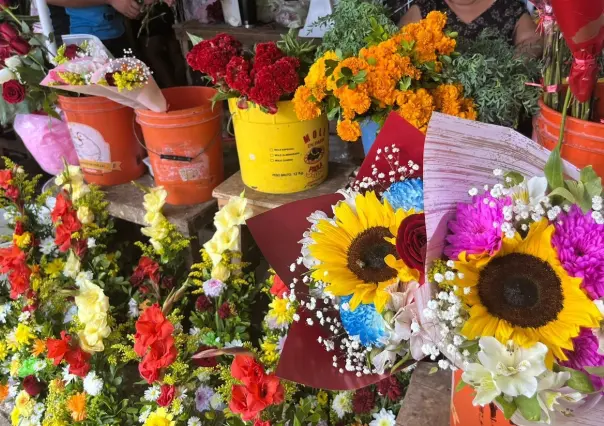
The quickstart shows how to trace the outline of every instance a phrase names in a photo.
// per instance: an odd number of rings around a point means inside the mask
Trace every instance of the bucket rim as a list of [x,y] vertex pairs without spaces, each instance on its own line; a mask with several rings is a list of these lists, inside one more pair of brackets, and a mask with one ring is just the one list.
[[[156,112],[146,109],[134,109],[137,117],[153,118],[166,119],[166,118],[175,119],[189,117],[194,115],[210,113],[211,114],[215,113],[219,115],[222,111],[222,105],[219,101],[214,104],[202,105],[189,108],[174,110],[175,111]],[[217,93],[218,91],[212,87],[198,86],[180,86],[160,90],[162,94],[176,89],[183,89],[201,92],[212,92]]]
[[[566,127],[570,123],[583,126],[596,127],[600,128],[604,127],[604,123],[590,121],[577,118],[567,115],[566,118]],[[543,110],[548,114],[557,116],[561,118],[562,114],[546,105],[545,104],[542,99],[538,99],[538,105],[540,109],[540,114]],[[560,125],[558,122],[558,126]]]

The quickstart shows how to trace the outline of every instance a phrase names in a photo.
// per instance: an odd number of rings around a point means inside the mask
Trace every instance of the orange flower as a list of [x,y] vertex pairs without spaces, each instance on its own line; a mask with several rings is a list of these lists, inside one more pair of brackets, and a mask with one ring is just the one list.
[[7,399],[9,392],[9,387],[8,385],[0,384],[0,403],[5,401]]
[[467,119],[474,120],[476,119],[476,112],[474,108],[473,100],[463,97],[463,87],[458,84],[444,84],[435,88],[432,92],[436,109],[437,110],[443,113]]
[[67,401],[67,408],[71,411],[71,415],[74,421],[79,422],[86,420],[86,392],[82,392],[74,395],[70,397]]
[[446,15],[441,12],[433,11],[428,14],[426,18],[416,23],[409,24],[401,29],[402,39],[408,42],[413,42],[413,49],[418,61],[422,63],[427,62],[436,61],[438,55],[449,55],[455,49],[456,41],[450,37],[446,36],[443,31],[446,21]]
[[399,105],[398,114],[419,130],[425,133],[427,129],[427,124],[434,109],[433,99],[429,92],[423,88],[421,88],[416,91],[412,91],[410,90],[398,92],[396,100],[397,105]]
[[296,91],[293,98],[294,108],[296,115],[299,120],[311,120],[320,116],[321,114],[321,110],[319,106],[312,99],[313,95],[311,91],[312,90],[305,86],[299,86]]
[[46,352],[46,346],[45,341],[44,341],[40,339],[36,339],[34,342],[32,350],[32,354],[33,356],[37,356],[41,355]]
[[[333,91],[337,90],[337,83],[338,79],[342,77],[342,69],[347,68],[351,70],[353,76],[357,76],[358,73],[362,70],[368,70],[369,65],[364,59],[355,57],[351,57],[343,60],[337,65],[332,74],[327,80],[327,89]],[[358,87],[363,86],[364,82],[355,86]]]
[[353,142],[357,140],[361,135],[360,126],[358,122],[345,119],[345,120],[338,121],[337,126],[337,132],[341,139],[345,141]]

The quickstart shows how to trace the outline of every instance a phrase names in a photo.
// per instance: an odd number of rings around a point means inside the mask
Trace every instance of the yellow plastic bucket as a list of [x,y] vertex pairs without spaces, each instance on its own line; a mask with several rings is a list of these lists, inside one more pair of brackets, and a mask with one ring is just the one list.
[[299,192],[315,187],[324,181],[328,175],[329,141],[328,121],[325,115],[310,121],[298,121],[291,101],[278,102],[278,113],[273,115],[263,112],[257,107],[251,104],[245,109],[238,109],[236,99],[229,99],[229,107],[232,117],[242,178],[245,185],[260,192],[275,194],[283,194]]

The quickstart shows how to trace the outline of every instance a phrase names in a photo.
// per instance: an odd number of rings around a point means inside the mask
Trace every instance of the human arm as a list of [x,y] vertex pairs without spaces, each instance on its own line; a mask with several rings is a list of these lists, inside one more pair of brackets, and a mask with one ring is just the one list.
[[536,58],[541,57],[543,50],[543,41],[541,35],[537,32],[537,28],[534,22],[531,18],[528,13],[523,13],[516,24],[516,27],[514,33],[514,43],[516,50],[516,52],[530,57]]
[[140,13],[140,7],[135,0],[47,0],[47,3],[56,6],[67,8],[81,8],[105,5],[110,5],[119,12],[129,18],[133,19],[137,18]]
[[422,19],[420,7],[416,5],[412,5],[407,11],[401,18],[398,24],[400,28],[408,24],[418,22]]

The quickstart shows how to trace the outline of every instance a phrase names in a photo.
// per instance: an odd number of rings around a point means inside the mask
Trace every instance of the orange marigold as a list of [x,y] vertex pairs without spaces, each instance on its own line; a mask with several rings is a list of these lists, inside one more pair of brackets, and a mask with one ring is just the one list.
[[434,107],[433,99],[429,92],[423,88],[421,88],[416,91],[409,90],[405,91],[401,91],[397,93],[396,103],[399,105],[398,114],[419,130],[425,133],[429,121]]
[[79,422],[86,420],[86,395],[85,391],[80,393],[77,393],[69,398],[67,401],[67,408],[71,411],[71,415],[74,421]]
[[343,60],[337,65],[332,74],[327,80],[327,89],[333,91],[337,90],[337,80],[342,76],[341,72],[343,68],[347,68],[351,70],[354,77],[362,70],[368,70],[369,65],[364,59],[355,57],[351,57]]
[[361,135],[361,131],[359,123],[355,121],[345,119],[345,120],[338,121],[337,126],[337,132],[341,139],[345,141],[354,142],[358,140]]
[[304,81],[305,85],[309,88],[317,102],[322,101],[326,94],[327,81],[326,70],[326,60],[338,60],[338,57],[336,53],[332,51],[327,51],[321,58],[317,59],[310,68],[308,73]]
[[296,91],[293,98],[294,108],[296,115],[299,120],[311,120],[320,116],[321,114],[321,110],[319,106],[312,99],[313,95],[311,91],[312,90],[305,86],[299,86]]
[[333,93],[339,101],[343,117],[348,120],[352,120],[357,114],[364,114],[371,107],[371,100],[368,93],[368,88],[366,83],[357,85],[356,89],[351,89],[346,85],[336,89]]
[[456,41],[450,37],[446,36],[443,29],[446,24],[446,15],[441,12],[433,11],[428,14],[426,18],[416,23],[409,24],[401,29],[402,39],[410,42],[414,42],[413,50],[417,60],[421,63],[433,61],[437,60],[437,54],[442,55],[449,55],[455,49]]
[[37,357],[38,356],[44,354],[46,351],[46,346],[45,341],[40,339],[36,339],[34,342],[32,349],[32,355]]
[[7,398],[9,394],[9,387],[8,385],[0,384],[0,403],[5,401]]
[[443,113],[471,120],[475,120],[477,115],[475,110],[473,100],[463,97],[463,87],[459,84],[444,84],[433,89],[432,94],[434,98],[434,103],[437,110]]

